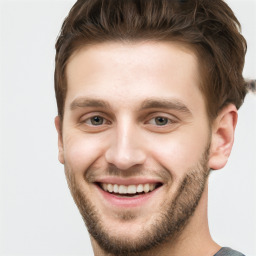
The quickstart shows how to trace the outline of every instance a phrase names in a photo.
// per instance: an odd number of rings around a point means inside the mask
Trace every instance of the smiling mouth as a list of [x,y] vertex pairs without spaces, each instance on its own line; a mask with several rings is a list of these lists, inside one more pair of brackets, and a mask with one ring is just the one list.
[[134,185],[122,185],[106,183],[96,183],[102,190],[113,195],[120,197],[133,197],[149,193],[155,190],[164,184],[158,183],[150,183]]

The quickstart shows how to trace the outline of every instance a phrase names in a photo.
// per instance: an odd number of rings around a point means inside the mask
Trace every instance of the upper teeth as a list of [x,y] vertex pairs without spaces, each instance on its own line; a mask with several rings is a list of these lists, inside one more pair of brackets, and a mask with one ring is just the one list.
[[110,184],[102,183],[101,186],[105,191],[117,193],[122,194],[134,194],[142,192],[149,193],[147,192],[152,191],[155,189],[156,185],[157,184],[146,184],[130,185],[126,185]]

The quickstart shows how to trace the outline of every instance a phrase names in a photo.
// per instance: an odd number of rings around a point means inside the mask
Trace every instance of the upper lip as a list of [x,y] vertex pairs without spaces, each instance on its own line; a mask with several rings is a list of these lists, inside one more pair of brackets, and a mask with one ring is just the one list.
[[134,185],[145,184],[149,184],[164,183],[160,180],[155,178],[135,177],[128,178],[112,177],[107,177],[103,178],[99,178],[95,180],[95,183],[105,183],[110,184],[127,185]]

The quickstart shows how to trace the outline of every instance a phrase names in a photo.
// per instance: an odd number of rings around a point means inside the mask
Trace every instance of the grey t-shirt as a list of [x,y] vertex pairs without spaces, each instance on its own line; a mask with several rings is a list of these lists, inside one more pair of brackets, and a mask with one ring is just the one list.
[[214,256],[245,256],[245,255],[237,251],[233,250],[230,248],[226,247],[222,247]]

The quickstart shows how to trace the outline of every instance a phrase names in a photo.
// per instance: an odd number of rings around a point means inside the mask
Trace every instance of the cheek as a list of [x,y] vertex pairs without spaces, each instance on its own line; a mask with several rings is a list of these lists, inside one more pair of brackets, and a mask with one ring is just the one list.
[[64,141],[64,155],[65,165],[68,165],[69,169],[71,169],[74,173],[78,174],[78,173],[82,174],[86,171],[85,170],[89,168],[91,164],[95,162],[102,154],[103,150],[103,141],[105,141],[98,138],[93,138],[85,136],[79,136],[74,135],[70,136],[67,136]]
[[166,137],[153,141],[152,150],[152,154],[154,159],[159,162],[162,166],[170,171],[174,179],[181,178],[179,177],[184,176],[188,169],[195,167],[200,160],[207,146],[207,136],[190,136],[184,135],[180,136],[176,134],[175,136]]

